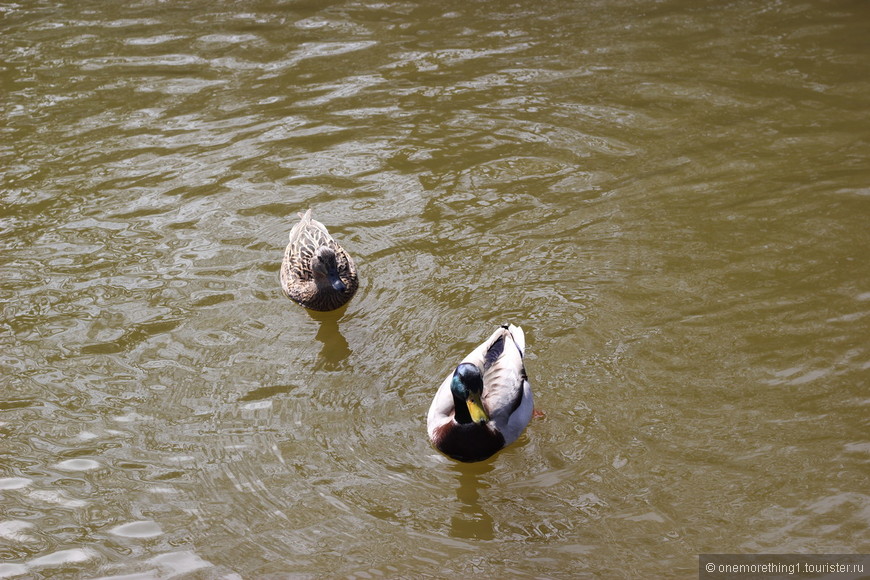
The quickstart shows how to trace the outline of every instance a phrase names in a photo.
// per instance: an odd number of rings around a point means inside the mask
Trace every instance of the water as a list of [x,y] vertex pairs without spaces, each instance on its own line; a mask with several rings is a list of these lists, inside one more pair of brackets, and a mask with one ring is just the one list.
[[[443,577],[451,575],[550,578],[695,578],[699,552],[869,552],[868,397],[870,154],[870,9],[864,2],[638,2],[313,3],[85,2],[8,4],[2,8],[0,202],[3,391],[0,397],[0,576],[88,578]],[[459,465],[437,454],[426,441],[425,413],[439,382],[466,353],[506,320],[526,329],[530,376],[540,412],[518,443],[482,464]],[[344,313],[311,316],[282,296],[276,279],[283,248],[296,213],[310,207],[356,259],[363,286]]]

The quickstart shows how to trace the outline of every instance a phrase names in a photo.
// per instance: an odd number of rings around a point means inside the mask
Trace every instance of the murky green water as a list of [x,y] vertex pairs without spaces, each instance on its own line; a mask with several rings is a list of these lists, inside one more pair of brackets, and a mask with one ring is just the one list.
[[[870,552],[870,463],[868,371],[870,364],[870,6],[864,2],[437,2],[84,2],[7,3],[0,8],[0,294],[2,305],[0,340],[0,577],[163,578],[397,577],[692,578],[701,552]],[[425,413],[441,378],[500,322],[510,320],[527,330],[528,368],[540,412],[518,443],[483,464],[458,465],[435,453],[426,440]],[[310,207],[357,260],[363,286],[344,314],[312,317],[280,295],[278,265],[295,212]]]

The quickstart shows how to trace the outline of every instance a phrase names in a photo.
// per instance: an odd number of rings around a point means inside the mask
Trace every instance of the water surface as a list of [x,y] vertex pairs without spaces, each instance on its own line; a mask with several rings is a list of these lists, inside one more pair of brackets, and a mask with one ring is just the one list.
[[[0,9],[0,297],[2,301],[0,427],[0,577],[162,578],[379,577],[696,578],[699,552],[870,552],[868,397],[870,286],[870,113],[870,7],[863,2],[468,2],[415,3],[139,2],[126,5],[89,1],[9,4]],[[482,464],[460,465],[437,454],[426,441],[425,414],[436,387],[463,356],[506,320],[524,327],[528,344],[527,365],[540,414],[516,444]],[[280,295],[278,265],[296,213],[310,207],[357,260],[363,285],[346,311],[312,316]]]

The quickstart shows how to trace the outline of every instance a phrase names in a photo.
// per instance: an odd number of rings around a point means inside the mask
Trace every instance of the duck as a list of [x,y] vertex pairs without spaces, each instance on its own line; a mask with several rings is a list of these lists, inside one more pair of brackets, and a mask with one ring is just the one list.
[[300,221],[294,225],[289,234],[289,242],[285,250],[280,271],[280,282],[283,293],[294,302],[308,309],[316,311],[329,311],[337,309],[348,303],[357,291],[359,284],[355,263],[351,257],[335,240],[322,223],[312,218],[312,212],[310,208],[304,213],[299,213]]
[[435,448],[450,458],[463,462],[477,462],[487,459],[516,440],[528,425],[533,415],[533,395],[524,364],[525,338],[521,327],[509,323],[501,326],[462,360],[452,373],[445,378],[436,393],[427,414],[427,428],[429,439]]

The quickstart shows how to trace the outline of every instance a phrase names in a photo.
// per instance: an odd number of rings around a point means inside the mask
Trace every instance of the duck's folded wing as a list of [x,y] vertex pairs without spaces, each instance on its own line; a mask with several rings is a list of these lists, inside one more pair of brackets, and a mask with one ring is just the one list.
[[507,444],[516,439],[531,419],[533,404],[531,388],[527,378],[523,360],[523,354],[525,343],[522,329],[513,325],[502,327],[502,333],[491,344],[484,357],[484,405],[490,416],[504,436]]
[[491,345],[484,357],[484,370],[483,374],[484,390],[484,404],[491,417],[498,425],[501,420],[505,421],[521,405],[524,394],[524,384],[526,377],[522,354],[509,331],[505,328],[503,333]]
[[288,263],[293,274],[298,278],[304,280],[310,280],[312,276],[310,270],[311,259],[321,246],[332,247],[338,254],[339,248],[326,229],[324,225],[311,217],[311,209],[308,209],[304,214],[300,213],[300,221],[290,230],[288,247],[285,252],[285,259]]

